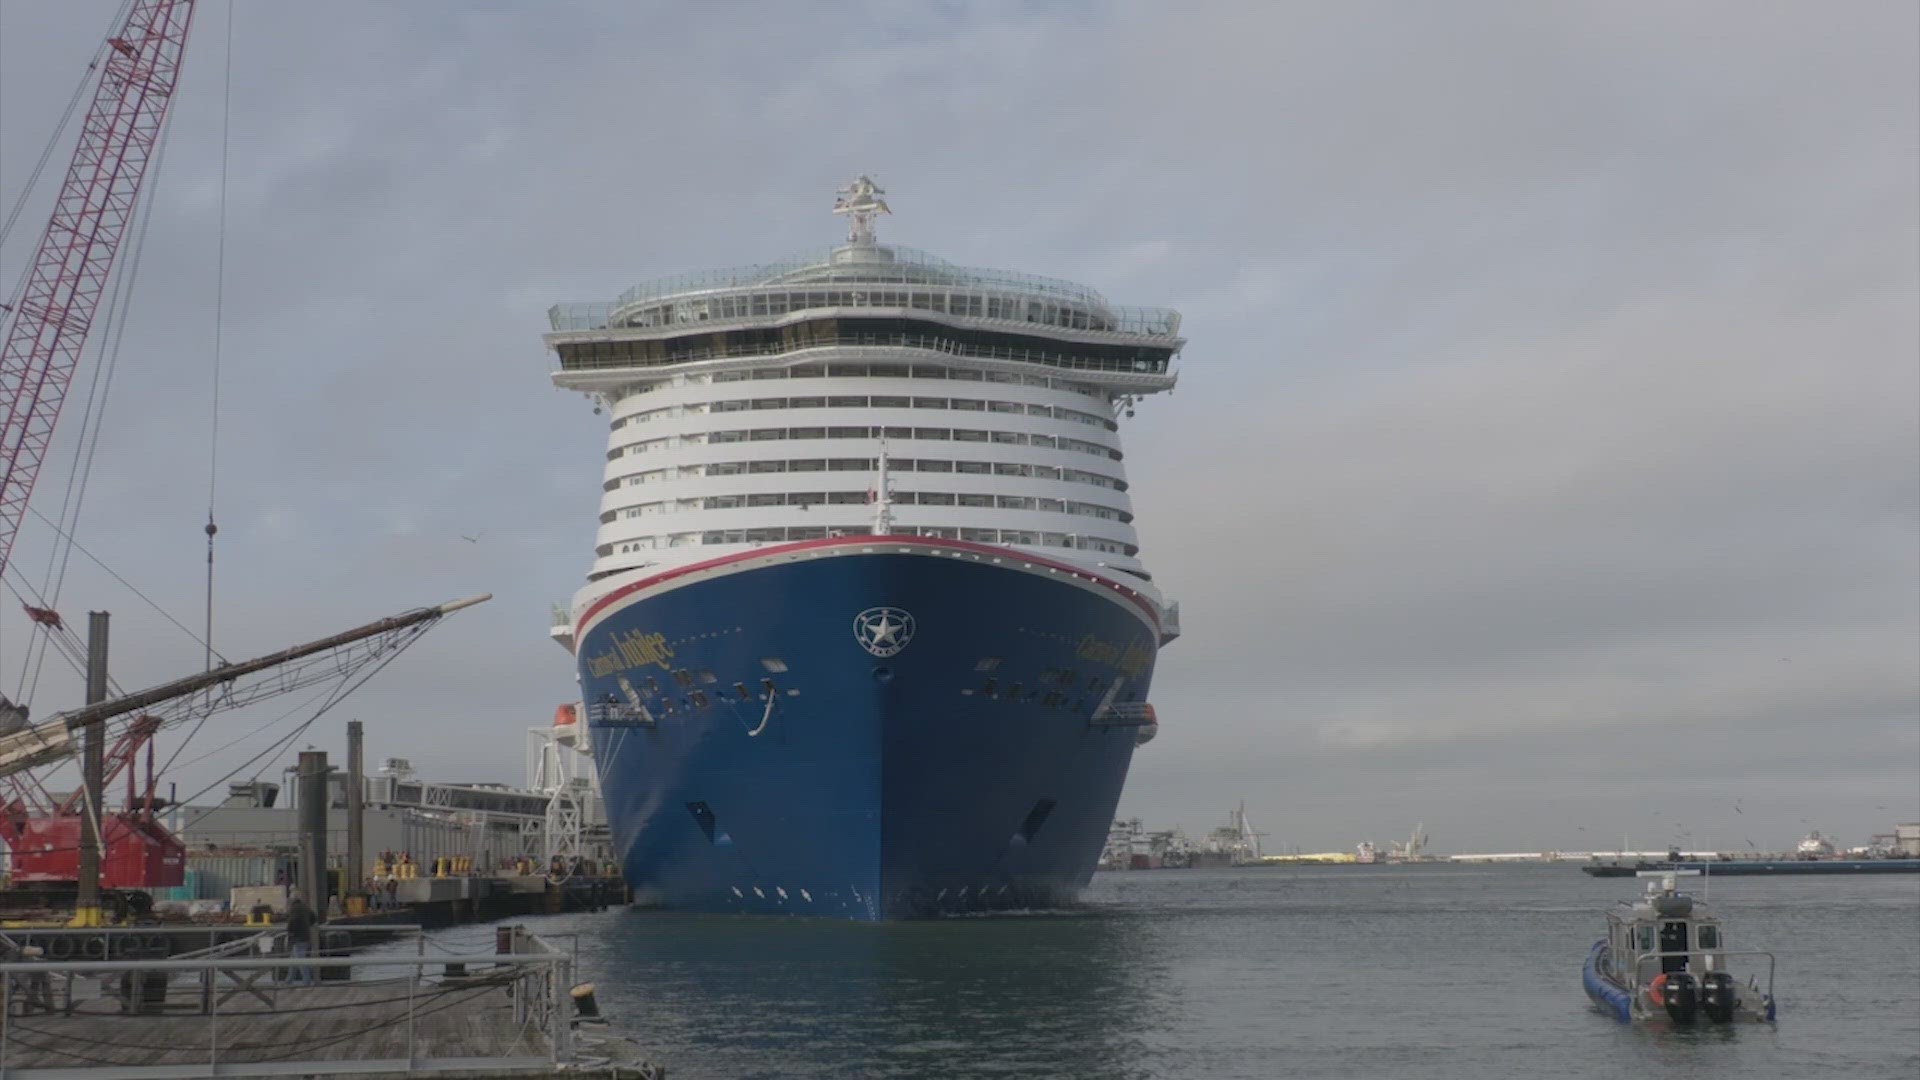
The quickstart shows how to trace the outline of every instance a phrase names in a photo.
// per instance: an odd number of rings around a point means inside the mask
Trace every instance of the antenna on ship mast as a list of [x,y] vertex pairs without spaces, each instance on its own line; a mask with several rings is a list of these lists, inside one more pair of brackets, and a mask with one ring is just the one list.
[[872,534],[878,536],[890,535],[893,521],[886,440],[884,436],[880,441],[876,480],[873,496],[874,511]]
[[852,222],[848,238],[851,244],[864,246],[875,244],[876,236],[873,222],[876,215],[892,213],[885,201],[879,197],[886,193],[869,177],[862,174],[847,187],[839,190],[833,213],[849,215]]

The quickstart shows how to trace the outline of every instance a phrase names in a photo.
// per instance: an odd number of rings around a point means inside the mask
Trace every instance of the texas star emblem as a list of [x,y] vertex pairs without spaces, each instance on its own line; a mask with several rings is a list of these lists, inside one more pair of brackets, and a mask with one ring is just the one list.
[[854,632],[856,639],[863,648],[876,657],[891,657],[905,648],[912,638],[915,628],[914,618],[906,610],[890,607],[875,607],[864,611],[855,617]]

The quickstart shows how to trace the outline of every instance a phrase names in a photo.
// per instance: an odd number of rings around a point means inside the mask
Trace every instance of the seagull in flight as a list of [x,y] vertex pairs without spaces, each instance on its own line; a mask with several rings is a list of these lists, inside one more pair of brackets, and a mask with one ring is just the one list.
[[477,544],[479,540],[484,534],[484,529],[471,536],[462,533],[460,538],[471,544]]

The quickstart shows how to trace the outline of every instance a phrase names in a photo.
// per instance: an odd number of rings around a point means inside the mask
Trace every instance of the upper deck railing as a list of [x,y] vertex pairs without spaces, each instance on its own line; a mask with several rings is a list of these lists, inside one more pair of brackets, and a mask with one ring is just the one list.
[[889,245],[868,250],[883,255],[877,258],[844,258],[851,249],[842,247],[790,257],[763,264],[695,272],[653,279],[628,289],[615,301],[620,307],[653,298],[774,284],[804,285],[850,283],[906,285],[921,284],[1003,289],[1091,306],[1104,306],[1107,302],[1095,289],[1064,280],[1010,271],[958,266],[914,248]]
[[636,286],[612,303],[564,303],[549,308],[550,327],[557,332],[607,329],[614,326],[660,329],[762,320],[820,308],[877,308],[926,310],[973,319],[1158,337],[1177,337],[1181,316],[1171,309],[1111,304],[1092,289],[1058,280],[1011,272],[951,266],[911,249],[882,249],[911,255],[913,260],[836,262],[817,258],[676,276]]

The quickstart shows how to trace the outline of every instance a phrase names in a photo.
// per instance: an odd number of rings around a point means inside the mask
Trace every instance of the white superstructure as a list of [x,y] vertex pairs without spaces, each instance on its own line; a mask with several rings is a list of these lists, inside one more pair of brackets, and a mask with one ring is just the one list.
[[835,210],[853,221],[848,243],[817,255],[767,265],[675,278],[636,287],[611,304],[558,305],[545,341],[561,358],[555,384],[589,394],[609,418],[610,432],[595,561],[574,610],[637,576],[758,546],[883,531],[1014,547],[1085,567],[1154,596],[1141,562],[1117,425],[1141,396],[1173,387],[1172,361],[1184,343],[1175,311],[1117,307],[1086,287],[1040,277],[959,267],[911,249],[877,243],[872,218],[888,211],[879,188],[863,176],[846,190]]

